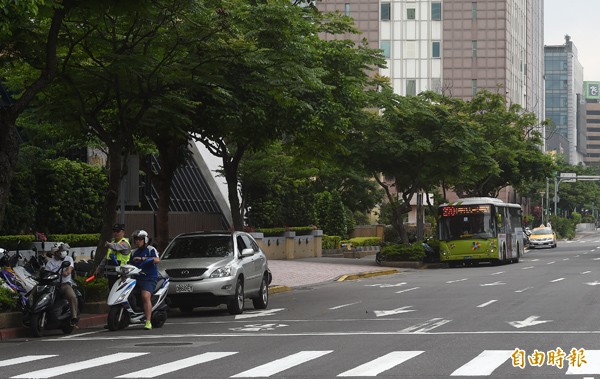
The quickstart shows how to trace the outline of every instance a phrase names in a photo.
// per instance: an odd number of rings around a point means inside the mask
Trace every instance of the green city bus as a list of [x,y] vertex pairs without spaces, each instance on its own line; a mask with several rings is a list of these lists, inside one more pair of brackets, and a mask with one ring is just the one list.
[[447,262],[450,267],[466,264],[475,264],[479,262],[489,262],[493,264],[500,264],[513,262],[517,263],[524,252],[524,234],[522,224],[522,213],[521,206],[517,204],[506,203],[498,199],[487,197],[474,197],[472,198],[464,198],[454,202],[443,204],[439,207],[439,222],[440,256],[441,262]]

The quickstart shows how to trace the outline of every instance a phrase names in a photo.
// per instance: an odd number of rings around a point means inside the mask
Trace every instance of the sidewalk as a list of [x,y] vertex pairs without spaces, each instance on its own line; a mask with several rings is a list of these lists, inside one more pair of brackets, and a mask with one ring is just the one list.
[[[268,263],[272,273],[273,279],[269,289],[269,294],[290,291],[294,288],[320,284],[337,280],[345,280],[396,273],[400,270],[377,266],[375,262],[375,256],[371,255],[360,259],[342,258],[312,258],[293,260],[270,260]],[[79,333],[82,329],[91,328],[99,328],[106,324],[106,313],[89,314],[83,313],[80,318],[79,325]],[[0,341],[18,338],[30,338],[30,331],[23,327],[0,328]],[[78,329],[73,332],[78,334]],[[55,334],[61,337],[62,334]]]

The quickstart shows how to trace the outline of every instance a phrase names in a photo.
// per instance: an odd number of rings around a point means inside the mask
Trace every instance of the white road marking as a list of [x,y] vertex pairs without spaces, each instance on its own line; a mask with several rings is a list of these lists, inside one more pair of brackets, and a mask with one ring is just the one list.
[[525,288],[520,290],[516,290],[513,292],[520,293],[521,293],[529,289],[531,289],[534,287],[527,287]]
[[407,309],[413,307],[411,306],[406,306],[395,309],[386,311],[374,311],[374,312],[377,318],[378,317],[387,316],[401,313],[412,312],[416,310],[412,309]]
[[229,328],[229,330],[236,331],[247,331],[252,332],[270,330],[275,330],[276,328],[285,327],[289,325],[283,324],[274,323],[270,323],[268,324],[256,324],[246,325],[243,327],[233,328]]
[[547,263],[548,265],[556,263],[554,262],[556,261],[552,261]]
[[452,320],[447,320],[439,318],[434,318],[425,322],[403,329],[402,332],[421,333],[426,333],[451,321]]
[[53,357],[58,356],[56,355],[26,355],[28,356],[17,357],[19,358],[8,359],[0,361],[0,367],[2,367],[19,364],[24,363],[26,363],[34,361]]
[[551,280],[550,283],[553,283],[561,281],[565,279],[566,278],[556,278],[558,279]]
[[449,284],[459,282],[468,280],[468,278],[465,278],[461,279],[448,281],[445,283]]
[[511,357],[511,354],[515,351],[507,350],[485,350],[473,359],[453,372],[450,376],[481,376],[490,375],[495,369],[501,365]]
[[600,285],[600,282],[596,281],[592,282],[588,282],[584,284],[586,284],[592,286]]
[[492,300],[490,301],[489,301],[485,303],[479,305],[476,307],[482,308],[493,303],[497,301],[498,300]]
[[498,275],[504,273],[504,271],[500,271],[502,272],[497,272],[490,274],[491,276]]
[[584,356],[587,363],[583,364],[579,367],[575,365],[569,365],[566,375],[590,375],[600,374],[600,350],[585,350]]
[[534,266],[526,266],[528,267],[523,267],[522,270],[525,270],[534,268]]
[[516,328],[521,328],[525,327],[532,326],[549,322],[553,321],[551,320],[536,320],[541,316],[530,316],[524,320],[520,321],[507,321],[508,324]]
[[350,377],[375,376],[398,365],[423,353],[425,351],[394,351],[350,370],[344,372],[338,375],[338,377]]
[[238,315],[236,315],[235,320],[251,318],[265,316],[270,316],[277,312],[278,312],[286,309],[284,308],[278,308],[274,309],[270,309],[258,311],[250,312],[246,312],[242,314]]
[[587,274],[592,272],[590,271],[585,271],[580,274]]
[[571,259],[569,258],[564,258],[563,261],[567,261]]
[[497,282],[482,284],[479,285],[482,286],[491,286],[504,285],[506,284],[502,282],[498,282],[497,280]]
[[179,360],[156,366],[116,377],[117,378],[153,378],[158,376],[167,374],[196,365],[204,363],[236,354],[236,352],[209,352]]
[[370,284],[364,286],[376,287],[385,288],[402,286],[408,284],[405,282],[400,282],[402,283],[392,284]]
[[325,351],[304,351],[279,359],[232,376],[232,378],[241,377],[268,377],[298,365],[325,355],[330,353],[334,350],[327,350]]
[[113,364],[120,361],[129,359],[148,354],[150,354],[145,352],[143,353],[117,353],[91,359],[70,364],[63,365],[35,371],[12,377],[13,378],[48,378],[66,374],[107,364]]
[[359,302],[361,301],[357,302],[341,305],[329,308],[330,310],[334,310],[342,308],[353,305],[361,303]]
[[404,290],[398,291],[395,293],[401,293],[410,291],[415,290],[421,288],[419,287],[415,287],[413,288],[406,289]]

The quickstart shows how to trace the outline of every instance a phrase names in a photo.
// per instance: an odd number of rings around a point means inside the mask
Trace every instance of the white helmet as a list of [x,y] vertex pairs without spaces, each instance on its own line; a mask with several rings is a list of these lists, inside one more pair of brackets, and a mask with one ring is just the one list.
[[139,239],[144,239],[144,244],[148,244],[149,240],[148,234],[146,231],[142,230],[135,230],[132,234],[132,240]]
[[67,255],[68,251],[67,250],[71,247],[66,243],[60,242],[56,242],[51,248],[51,253],[55,253],[59,252],[60,254],[61,259],[64,259]]

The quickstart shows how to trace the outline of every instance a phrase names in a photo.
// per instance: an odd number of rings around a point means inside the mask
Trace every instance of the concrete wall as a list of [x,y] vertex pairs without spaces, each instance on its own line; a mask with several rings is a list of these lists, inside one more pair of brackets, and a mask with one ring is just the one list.
[[296,236],[296,232],[285,232],[283,236],[273,237],[264,237],[264,233],[251,233],[257,242],[266,255],[269,260],[283,260],[304,258],[317,257],[322,257],[322,238],[323,234],[322,230],[315,230],[309,235]]

